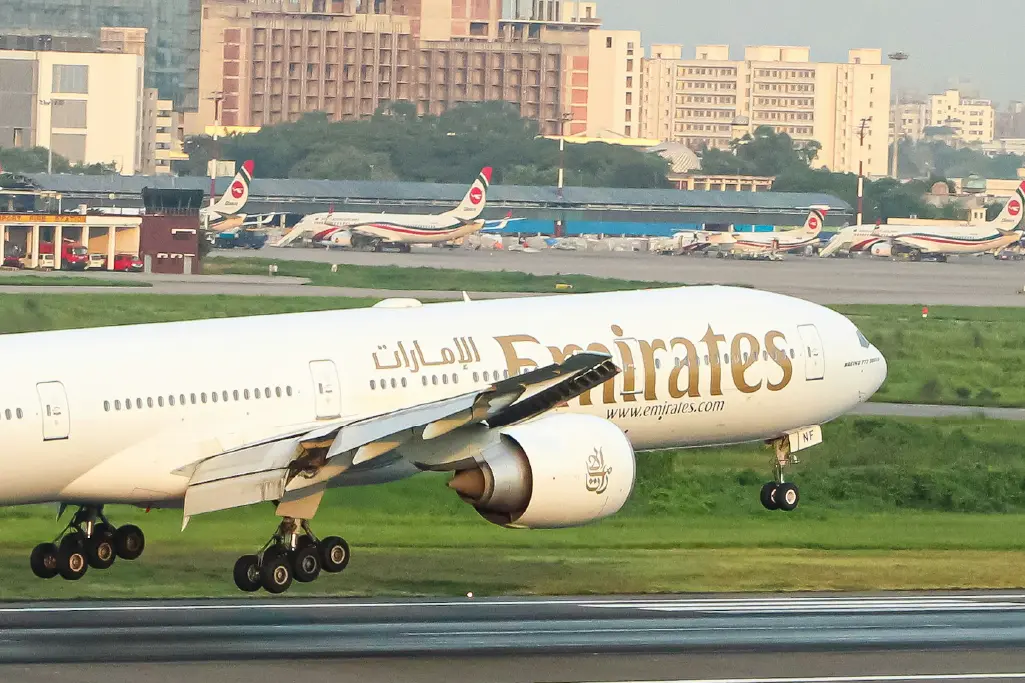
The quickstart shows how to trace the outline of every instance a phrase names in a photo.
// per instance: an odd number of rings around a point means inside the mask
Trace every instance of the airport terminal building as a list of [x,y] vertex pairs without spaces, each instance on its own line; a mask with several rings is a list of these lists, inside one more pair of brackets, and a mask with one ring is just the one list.
[[[687,229],[723,229],[732,224],[738,231],[802,225],[811,206],[829,207],[827,226],[838,227],[853,222],[852,206],[831,195],[816,193],[662,190],[571,187],[566,188],[495,185],[490,188],[485,219],[500,219],[510,212],[514,217],[526,219],[510,224],[509,232],[574,235],[589,234],[666,236]],[[376,181],[340,181],[254,178],[245,213],[277,213],[294,217],[321,211],[357,212],[438,213],[455,207],[466,192],[467,185]],[[27,177],[38,189],[59,194],[65,210],[78,206],[140,208],[142,188],[194,190],[209,191],[210,179],[202,177],[49,175],[35,173]],[[217,195],[226,189],[231,178],[219,178],[215,186]]]

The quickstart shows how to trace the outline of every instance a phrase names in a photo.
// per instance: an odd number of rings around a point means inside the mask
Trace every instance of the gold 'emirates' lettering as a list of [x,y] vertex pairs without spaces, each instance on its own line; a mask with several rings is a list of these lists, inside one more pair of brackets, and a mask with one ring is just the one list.
[[[765,334],[762,344],[754,334],[741,332],[729,340],[710,326],[699,342],[705,346],[710,377],[708,396],[722,396],[723,352],[728,351],[730,356],[729,371],[733,384],[741,393],[750,394],[765,389],[775,392],[784,389],[793,379],[793,364],[785,349],[786,339],[782,331],[772,330]],[[677,359],[670,370],[666,389],[672,399],[701,397],[700,378],[701,358],[696,344],[685,337],[675,337],[667,344],[663,339],[637,340],[625,337],[621,325],[612,325],[609,330],[615,337],[612,344],[618,355],[623,378],[622,383],[623,401],[637,401],[637,395],[643,393],[645,401],[658,401],[659,387],[655,355],[657,351],[667,352],[675,358],[682,350],[683,360]],[[549,363],[560,363],[573,354],[584,350],[612,355],[608,346],[594,341],[584,346],[572,343],[564,346],[544,346],[531,335],[507,335],[494,338],[501,346],[510,377]],[[752,377],[751,372],[761,359],[782,370],[782,377],[778,382]],[[603,383],[601,402],[606,405],[616,403],[615,379]],[[544,349],[551,360],[540,358],[536,360],[527,355],[531,347]],[[592,391],[580,395],[580,405],[593,405]],[[639,353],[635,353],[629,342],[635,342]],[[637,390],[638,379],[643,382],[643,390]]]

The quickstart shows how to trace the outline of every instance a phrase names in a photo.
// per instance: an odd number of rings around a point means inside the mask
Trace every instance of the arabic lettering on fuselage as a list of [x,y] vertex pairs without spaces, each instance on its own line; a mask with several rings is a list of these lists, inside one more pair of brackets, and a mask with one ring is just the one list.
[[[642,395],[644,401],[662,401],[666,392],[671,399],[696,398],[703,396],[723,396],[723,370],[731,376],[733,386],[742,394],[751,394],[765,389],[773,393],[783,390],[793,379],[793,363],[787,352],[786,336],[779,330],[770,330],[760,337],[742,331],[728,340],[726,336],[715,332],[711,325],[697,343],[682,336],[665,341],[661,339],[643,340],[626,337],[620,325],[612,325],[610,330],[615,337],[611,346],[603,343],[571,344],[562,347],[545,345],[532,336],[524,334],[495,337],[503,352],[510,377],[552,363],[559,363],[574,353],[582,351],[605,353],[617,357],[623,375],[621,393],[624,402],[634,402]],[[674,359],[665,387],[660,386],[655,355],[657,351],[662,351]],[[610,380],[602,385],[601,404],[616,404],[616,381]],[[775,367],[781,375],[775,382],[766,373],[757,378],[753,368],[757,367]],[[580,405],[592,405],[592,391],[580,396]],[[701,387],[702,365],[710,369],[704,375],[709,378],[707,387]],[[699,354],[698,344],[704,345],[705,354]],[[723,361],[727,354],[731,362]]]
[[453,337],[454,352],[448,345],[437,348],[429,348],[425,351],[418,340],[414,340],[407,349],[406,343],[401,341],[395,343],[395,350],[390,351],[391,358],[389,358],[389,345],[383,344],[378,346],[373,358],[377,370],[391,370],[407,368],[414,373],[424,368],[456,364],[463,365],[480,362],[481,358],[475,342],[472,337]]

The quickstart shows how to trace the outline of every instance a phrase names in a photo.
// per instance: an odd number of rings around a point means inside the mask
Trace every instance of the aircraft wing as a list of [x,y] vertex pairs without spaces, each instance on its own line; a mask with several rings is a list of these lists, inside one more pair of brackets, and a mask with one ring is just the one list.
[[340,420],[293,430],[269,439],[228,450],[175,471],[179,475],[189,477],[184,504],[185,523],[193,515],[269,501],[279,501],[290,494],[301,497],[300,491],[320,484],[351,469],[372,467],[371,461],[415,440],[429,441],[466,427],[484,424],[488,428],[507,426],[539,415],[601,384],[618,374],[619,370],[607,354],[584,352],[568,357],[564,361],[496,382],[484,389],[354,421]]

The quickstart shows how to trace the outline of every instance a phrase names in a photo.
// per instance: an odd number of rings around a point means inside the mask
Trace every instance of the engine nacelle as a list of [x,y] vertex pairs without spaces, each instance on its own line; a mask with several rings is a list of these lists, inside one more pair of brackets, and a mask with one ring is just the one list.
[[485,519],[502,526],[520,528],[554,528],[582,525],[611,515],[619,511],[631,493],[635,477],[635,461],[633,447],[621,430],[609,421],[589,415],[557,414],[524,424],[502,429],[500,438],[482,451],[473,467],[459,470],[448,484],[467,502],[473,505]]
[[346,247],[352,247],[352,233],[348,230],[338,230],[331,235],[329,239],[330,243],[335,246]]
[[888,242],[877,242],[871,246],[870,251],[871,255],[878,257],[891,257],[892,253],[892,245]]

